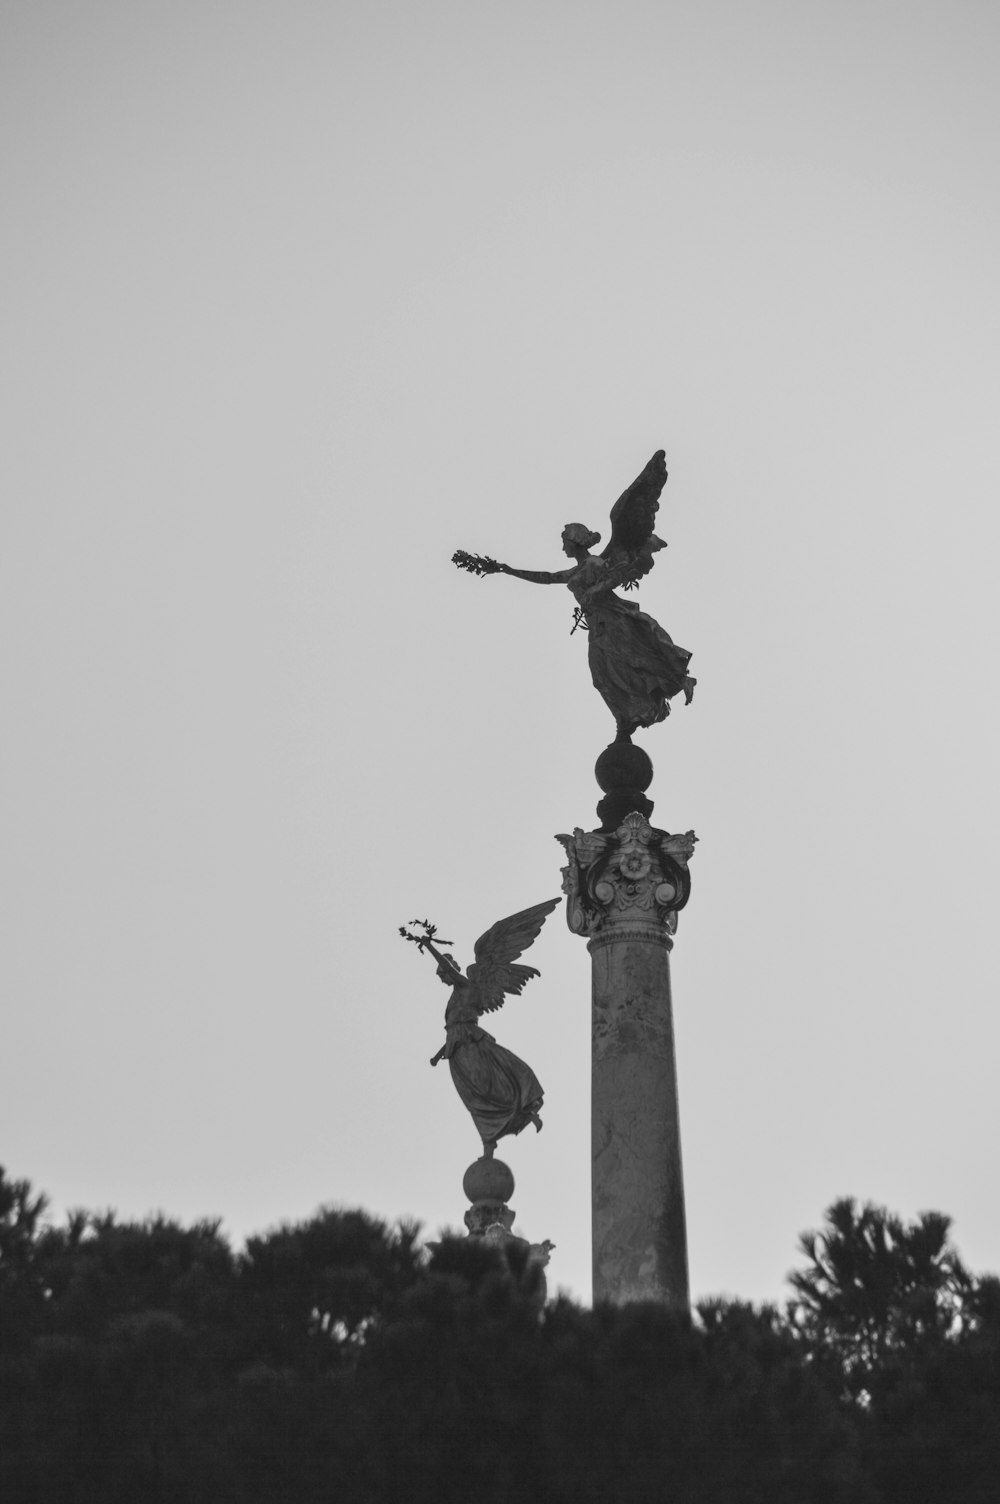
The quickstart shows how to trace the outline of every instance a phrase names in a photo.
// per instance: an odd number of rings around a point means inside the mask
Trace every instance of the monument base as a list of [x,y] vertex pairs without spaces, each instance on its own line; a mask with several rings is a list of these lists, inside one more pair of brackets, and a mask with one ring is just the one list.
[[468,1167],[463,1180],[463,1190],[472,1204],[463,1216],[470,1238],[479,1238],[514,1256],[507,1260],[508,1266],[541,1306],[547,1297],[547,1284],[544,1272],[555,1244],[548,1240],[535,1244],[512,1233],[515,1211],[506,1204],[514,1192],[515,1181],[509,1166],[494,1157],[483,1156]]

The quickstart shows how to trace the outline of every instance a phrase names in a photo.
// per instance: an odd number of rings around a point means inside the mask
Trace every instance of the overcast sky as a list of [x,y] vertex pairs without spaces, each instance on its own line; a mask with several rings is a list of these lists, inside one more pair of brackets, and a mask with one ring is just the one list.
[[[463,1173],[479,1143],[445,1070],[432,1071],[447,995],[397,926],[428,915],[467,963],[476,937],[498,918],[560,892],[558,832],[596,825],[593,762],[612,733],[565,590],[460,574],[448,560],[458,546],[533,569],[559,569],[565,521],[606,529],[609,506],[659,446],[671,469],[657,529],[669,542],[638,600],[695,658],[696,702],[638,738],[654,759],[655,824],[701,836],[672,961],[693,1293],[778,1298],[800,1233],[840,1194],[953,1215],[958,1245],[973,1268],[1000,1270],[997,1152],[998,515],[1000,360],[1000,13],[987,0],[530,4],[7,0],[0,21],[2,540],[4,1035],[0,1159],[68,1206],[221,1217],[233,1240],[332,1202],[461,1227]],[[543,974],[490,1023],[546,1086],[545,1131],[505,1140],[519,1232],[556,1242],[550,1283],[589,1297],[589,954],[556,912],[529,956]]]

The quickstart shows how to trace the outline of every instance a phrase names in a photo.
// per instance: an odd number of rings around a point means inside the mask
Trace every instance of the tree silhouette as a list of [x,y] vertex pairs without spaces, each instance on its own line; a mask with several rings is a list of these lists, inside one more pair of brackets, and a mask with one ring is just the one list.
[[58,1227],[46,1224],[44,1198],[0,1174],[0,1496],[6,1504],[133,1504],[137,1499],[189,1504],[369,1504],[538,1501],[547,1504],[806,1504],[992,1504],[1000,1471],[1000,1282],[970,1277],[948,1241],[948,1219],[930,1214],[909,1225],[877,1208],[837,1202],[822,1233],[807,1234],[788,1312],[731,1301],[705,1302],[691,1320],[651,1303],[586,1310],[562,1298],[542,1308],[524,1259],[472,1238],[448,1239],[421,1248],[413,1225],[391,1226],[361,1211],[331,1209],[260,1235],[235,1254],[212,1221],[185,1227],[161,1215],[132,1223],[79,1211]]
[[0,1306],[4,1318],[0,1326],[0,1354],[18,1352],[29,1341],[44,1308],[45,1289],[36,1267],[37,1246],[47,1202],[45,1195],[33,1193],[30,1181],[9,1179],[4,1169],[0,1166]]
[[847,1394],[866,1405],[874,1390],[923,1350],[959,1336],[969,1315],[968,1301],[975,1284],[948,1239],[950,1219],[936,1212],[922,1213],[912,1224],[871,1203],[859,1207],[853,1199],[841,1199],[827,1209],[825,1230],[802,1234],[799,1246],[809,1262],[788,1276],[796,1295],[790,1306],[791,1319],[819,1361],[834,1367]]

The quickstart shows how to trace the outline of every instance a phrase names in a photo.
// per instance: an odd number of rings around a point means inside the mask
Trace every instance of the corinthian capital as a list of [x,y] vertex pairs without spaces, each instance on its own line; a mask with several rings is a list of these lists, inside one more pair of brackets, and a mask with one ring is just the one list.
[[675,933],[678,911],[686,904],[690,891],[688,864],[697,838],[692,830],[677,836],[652,827],[642,813],[635,811],[626,816],[613,833],[575,829],[572,835],[556,835],[569,858],[563,872],[563,889],[567,896],[567,922],[572,932],[589,936],[620,927],[662,938]]

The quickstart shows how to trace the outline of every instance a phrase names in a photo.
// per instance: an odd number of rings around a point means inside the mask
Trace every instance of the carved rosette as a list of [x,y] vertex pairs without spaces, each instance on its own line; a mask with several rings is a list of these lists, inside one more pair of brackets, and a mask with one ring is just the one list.
[[563,871],[563,889],[567,896],[567,923],[572,932],[597,940],[634,936],[653,940],[671,947],[679,910],[686,904],[691,889],[688,862],[697,839],[693,831],[677,836],[652,827],[641,812],[631,812],[612,834],[574,830],[572,836],[558,835],[569,860]]

